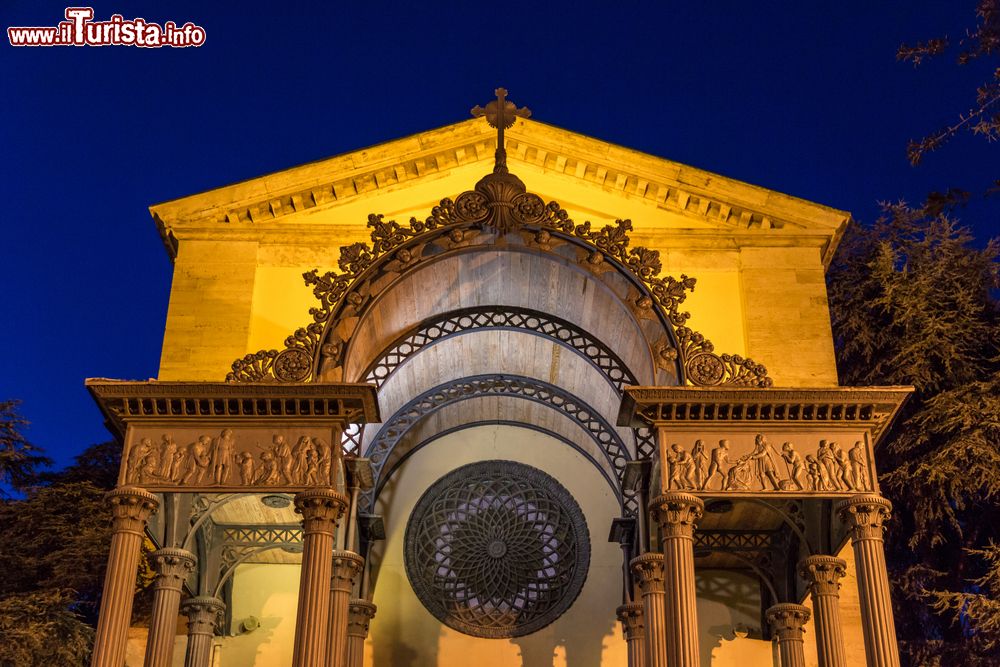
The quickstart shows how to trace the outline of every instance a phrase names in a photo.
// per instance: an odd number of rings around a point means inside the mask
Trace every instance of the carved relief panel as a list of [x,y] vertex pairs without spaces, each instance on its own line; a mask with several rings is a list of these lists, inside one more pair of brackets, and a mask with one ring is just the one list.
[[343,489],[345,476],[339,429],[326,427],[272,428],[256,426],[228,427],[221,425],[209,427],[172,427],[143,425],[130,428],[128,432],[119,483],[139,485],[152,491],[214,492],[259,489],[293,491],[315,486]]
[[804,496],[836,496],[878,491],[869,435],[866,431],[832,430],[828,432],[779,428],[772,430],[749,430],[729,429],[679,430],[672,428],[660,428],[659,435],[662,490],[678,490],[719,494],[754,494],[769,493]]

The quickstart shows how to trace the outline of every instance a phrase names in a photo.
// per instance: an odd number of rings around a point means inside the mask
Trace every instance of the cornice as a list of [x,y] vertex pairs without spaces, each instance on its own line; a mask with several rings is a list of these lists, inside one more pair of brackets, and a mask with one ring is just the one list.
[[628,426],[727,425],[810,426],[860,428],[871,430],[876,445],[914,390],[907,386],[811,388],[746,388],[677,386],[673,387],[626,387],[617,422],[619,426]]
[[375,385],[351,383],[244,383],[132,381],[91,378],[84,383],[104,415],[109,429],[121,437],[129,424],[161,422],[185,423],[225,422],[228,426],[246,422],[304,421],[341,423],[368,423],[380,421]]
[[[642,201],[687,218],[716,225],[716,234],[765,233],[804,234],[825,239],[821,246],[826,264],[850,218],[848,213],[534,121],[519,119],[507,136],[506,145],[512,166],[520,163]],[[487,126],[470,120],[369,148],[149,207],[172,257],[185,229],[212,227],[234,234],[248,227],[294,222],[298,213],[329,209],[374,192],[394,190],[445,173],[456,167],[491,160],[497,141]]]

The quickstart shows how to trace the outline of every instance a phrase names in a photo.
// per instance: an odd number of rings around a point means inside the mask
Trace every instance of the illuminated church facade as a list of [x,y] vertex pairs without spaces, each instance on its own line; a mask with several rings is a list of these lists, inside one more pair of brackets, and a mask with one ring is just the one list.
[[[145,382],[93,379],[87,384],[124,449],[119,487],[110,494],[115,529],[93,661],[99,667],[375,666],[650,667],[899,665],[881,534],[891,507],[879,494],[876,463],[880,441],[910,390],[898,387],[838,387],[824,273],[850,218],[848,213],[536,122],[500,92],[468,121],[150,207],[175,267],[158,379]],[[135,576],[144,543],[156,574],[150,627],[130,627]]]

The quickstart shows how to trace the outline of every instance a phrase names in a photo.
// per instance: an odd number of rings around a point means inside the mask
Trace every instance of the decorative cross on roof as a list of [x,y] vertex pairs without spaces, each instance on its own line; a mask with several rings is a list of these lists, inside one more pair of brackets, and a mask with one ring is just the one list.
[[515,104],[506,99],[507,91],[503,88],[496,88],[497,99],[488,103],[485,108],[477,105],[470,111],[475,118],[484,116],[491,127],[497,128],[498,134],[494,173],[507,173],[506,160],[506,153],[504,145],[504,130],[513,126],[517,117],[527,118],[531,116],[531,111],[527,107],[517,108]]

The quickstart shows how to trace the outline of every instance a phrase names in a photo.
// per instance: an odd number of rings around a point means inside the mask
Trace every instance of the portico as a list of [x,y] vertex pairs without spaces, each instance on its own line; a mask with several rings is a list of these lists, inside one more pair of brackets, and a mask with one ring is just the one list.
[[[94,665],[122,665],[125,656],[130,592],[144,535],[155,544],[156,594],[144,652],[146,665],[173,665],[175,647],[184,646],[186,667],[243,663],[331,666],[454,664],[473,655],[483,665],[622,665],[656,667],[728,664],[725,650],[768,653],[772,638],[783,665],[841,665],[861,634],[868,665],[898,665],[880,537],[890,506],[878,493],[876,449],[910,389],[837,387],[822,277],[848,214],[534,123],[500,91],[475,120],[435,131],[414,144],[403,141],[152,208],[176,268],[159,381],[87,381],[124,453],[107,587],[116,605],[101,617]],[[838,594],[849,539],[854,546],[860,624],[845,629]],[[304,266],[336,267],[305,271],[306,295],[288,282]],[[174,636],[180,612],[188,617],[187,639]],[[704,300],[695,298],[696,270],[704,269]],[[365,242],[355,215],[368,205]],[[515,169],[544,190],[545,198],[512,173]],[[293,572],[299,587],[292,597],[284,583]],[[570,207],[548,197],[567,194]]]

